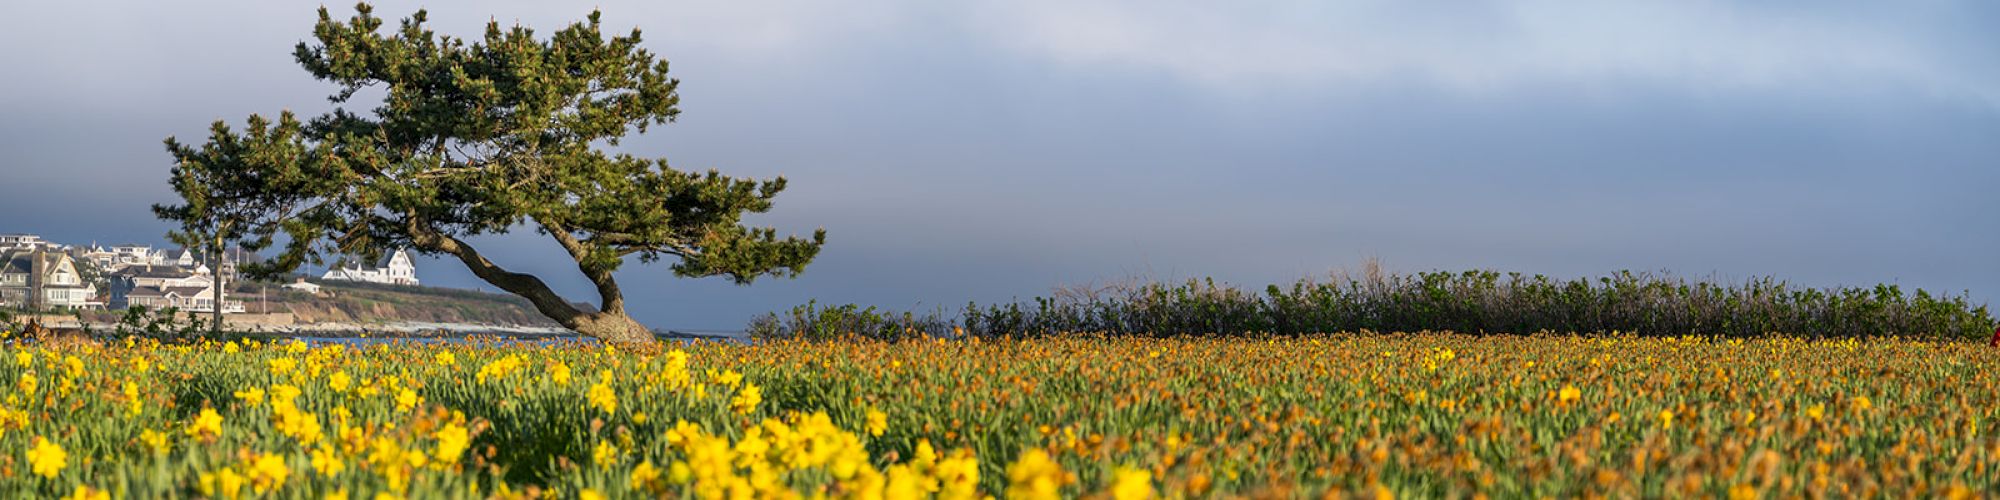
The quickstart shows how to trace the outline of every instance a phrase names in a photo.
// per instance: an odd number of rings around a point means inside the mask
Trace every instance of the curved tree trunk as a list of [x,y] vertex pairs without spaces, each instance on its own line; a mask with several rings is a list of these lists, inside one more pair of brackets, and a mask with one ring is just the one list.
[[[508,271],[487,259],[470,245],[457,238],[431,231],[416,231],[419,227],[412,223],[413,242],[423,248],[454,255],[479,278],[513,294],[526,298],[543,315],[576,332],[613,344],[640,345],[656,343],[656,339],[648,329],[625,314],[614,284],[610,285],[612,291],[606,297],[607,311],[584,313],[552,290],[541,280],[533,275]],[[600,282],[600,289],[604,288],[605,282]]]
[[629,345],[641,345],[654,343],[656,340],[650,329],[623,314],[615,313],[592,313],[576,317],[575,325],[569,325],[570,328],[582,334],[596,338],[607,343]]

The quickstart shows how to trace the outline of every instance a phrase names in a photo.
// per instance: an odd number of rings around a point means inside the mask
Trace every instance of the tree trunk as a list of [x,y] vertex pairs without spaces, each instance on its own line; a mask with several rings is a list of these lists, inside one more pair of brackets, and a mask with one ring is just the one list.
[[212,332],[219,337],[223,330],[223,308],[224,288],[222,272],[221,259],[227,257],[221,255],[224,251],[220,250],[222,246],[221,239],[218,235],[213,248],[215,253],[210,259],[211,271],[213,279],[212,302]]
[[591,313],[576,317],[573,325],[566,325],[579,333],[596,338],[606,343],[624,345],[642,345],[655,343],[656,339],[650,330],[624,314],[608,313]]
[[[413,220],[410,226],[414,243],[423,248],[456,256],[477,277],[506,291],[527,299],[545,316],[574,331],[612,344],[641,345],[656,343],[656,339],[648,329],[625,314],[622,309],[588,312],[579,310],[548,287],[538,278],[532,275],[507,271],[484,257],[470,245],[456,238],[423,228]],[[610,301],[607,305],[618,306],[622,301]]]

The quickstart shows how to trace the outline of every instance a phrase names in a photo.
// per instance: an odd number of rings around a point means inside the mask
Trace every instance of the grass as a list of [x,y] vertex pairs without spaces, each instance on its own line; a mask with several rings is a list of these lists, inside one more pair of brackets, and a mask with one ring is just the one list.
[[1883,338],[1870,341],[1791,338],[1498,336],[1422,333],[1229,338],[1056,336],[1027,339],[700,343],[663,350],[628,351],[577,345],[389,344],[363,349],[246,342],[157,345],[147,341],[10,346],[0,353],[0,490],[19,496],[108,491],[120,496],[359,496],[686,495],[729,492],[876,497],[909,488],[934,494],[1057,495],[1298,495],[1336,492],[1409,496],[1845,496],[1978,494],[2000,487],[2000,443],[1991,428],[2000,405],[2000,353],[1974,343]]

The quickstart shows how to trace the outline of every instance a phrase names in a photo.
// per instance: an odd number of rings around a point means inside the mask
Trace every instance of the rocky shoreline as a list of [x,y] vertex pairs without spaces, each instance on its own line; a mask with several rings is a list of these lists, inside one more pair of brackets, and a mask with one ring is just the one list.
[[446,336],[480,334],[488,334],[518,336],[575,336],[574,332],[562,327],[419,322],[361,323],[326,322],[306,324],[265,326],[246,330],[259,333],[308,334],[315,336],[335,337],[372,335],[411,336]]
[[[311,323],[271,322],[232,316],[225,327],[230,331],[248,334],[327,338],[446,338],[479,335],[499,336],[526,339],[559,339],[580,337],[575,331],[555,326],[405,321],[397,322],[315,322]],[[74,331],[113,332],[119,328],[118,324],[99,321],[81,321],[71,316],[39,315],[14,318],[21,324],[33,322],[43,328]],[[655,335],[663,339],[701,339],[724,340],[745,338],[740,332],[687,332],[671,330],[655,330]]]

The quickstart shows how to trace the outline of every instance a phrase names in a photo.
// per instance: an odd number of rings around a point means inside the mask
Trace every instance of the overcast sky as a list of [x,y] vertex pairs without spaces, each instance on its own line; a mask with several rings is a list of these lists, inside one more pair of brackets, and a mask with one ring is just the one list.
[[[1352,266],[1376,256],[1392,271],[1491,269],[1580,278],[1628,268],[1736,280],[1766,274],[1808,285],[1899,284],[1992,298],[2000,282],[2000,3],[1983,1],[1573,2],[1426,2],[784,1],[689,2],[603,1],[378,2],[377,15],[397,20],[425,6],[439,32],[474,37],[489,18],[551,32],[600,6],[612,33],[637,25],[683,81],[681,120],[624,143],[626,152],[667,157],[680,168],[792,179],[763,223],[800,235],[825,226],[829,244],[803,277],[738,287],[719,279],[676,280],[664,266],[628,265],[620,274],[638,319],[659,328],[736,329],[756,314],[816,299],[920,310],[1046,294],[1052,286],[1141,277],[1170,280],[1201,276],[1257,287]],[[332,87],[315,81],[290,59],[293,45],[309,36],[318,3],[281,1],[73,2],[23,0],[0,6],[0,233],[34,232],[64,243],[160,242],[167,226],[151,218],[149,204],[173,201],[162,138],[201,139],[209,122],[281,111],[325,112]],[[529,233],[476,241],[501,264],[541,274],[578,300],[592,296],[560,248]],[[481,287],[457,262],[421,258],[418,275],[432,285]]]

